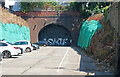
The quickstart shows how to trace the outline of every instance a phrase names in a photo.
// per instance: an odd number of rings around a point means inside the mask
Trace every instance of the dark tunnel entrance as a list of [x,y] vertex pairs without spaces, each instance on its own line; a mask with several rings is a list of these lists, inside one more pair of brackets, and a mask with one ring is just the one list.
[[72,41],[71,39],[71,35],[70,31],[69,31],[64,27],[60,25],[56,24],[50,24],[44,27],[44,28],[40,30],[38,37],[38,40],[41,41],[47,41],[48,45],[51,46],[70,46]]

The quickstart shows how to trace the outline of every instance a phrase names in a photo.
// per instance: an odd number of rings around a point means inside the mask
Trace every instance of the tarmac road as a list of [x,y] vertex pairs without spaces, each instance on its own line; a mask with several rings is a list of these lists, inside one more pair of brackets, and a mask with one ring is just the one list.
[[[55,47],[51,46],[53,47],[40,47],[40,49],[33,51],[30,53],[25,53],[19,56],[13,56],[12,58],[4,59],[3,60],[0,64],[0,74],[5,75],[79,75],[86,77],[88,76],[86,75],[114,75],[110,72],[104,72],[99,71],[98,65],[97,67],[90,57],[84,56],[81,53],[77,48],[73,47]],[[2,67],[1,66],[2,63]],[[2,74],[1,72],[2,71]],[[2,68],[2,70],[1,69]]]
[[76,51],[73,48],[69,47],[40,47],[40,49],[35,51],[33,51],[30,53],[25,53],[21,56],[13,56],[13,58],[8,59],[4,59],[2,62],[2,74],[5,75],[85,75],[88,73],[81,71],[79,71],[80,65],[80,63],[81,55],[78,55]]

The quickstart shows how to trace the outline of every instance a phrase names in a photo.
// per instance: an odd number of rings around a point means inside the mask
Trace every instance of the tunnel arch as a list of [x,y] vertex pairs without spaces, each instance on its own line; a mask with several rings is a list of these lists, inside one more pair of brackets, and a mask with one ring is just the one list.
[[52,23],[53,24],[49,24],[44,27],[39,31],[38,38],[39,41],[47,41],[48,43],[48,45],[53,46],[70,46],[72,41],[71,38],[72,40],[71,35],[71,33],[68,29],[61,25]]

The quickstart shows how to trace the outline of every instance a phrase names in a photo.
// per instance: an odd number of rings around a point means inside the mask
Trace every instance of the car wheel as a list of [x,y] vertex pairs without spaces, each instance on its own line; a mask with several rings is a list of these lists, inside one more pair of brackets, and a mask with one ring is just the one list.
[[33,50],[36,50],[36,48],[37,47],[33,46]]
[[23,50],[22,49],[21,54],[23,54]]
[[10,51],[3,51],[2,54],[3,58],[11,58],[12,57]]
[[44,48],[46,46],[44,43]]
[[31,49],[29,47],[25,49],[25,52],[31,52]]

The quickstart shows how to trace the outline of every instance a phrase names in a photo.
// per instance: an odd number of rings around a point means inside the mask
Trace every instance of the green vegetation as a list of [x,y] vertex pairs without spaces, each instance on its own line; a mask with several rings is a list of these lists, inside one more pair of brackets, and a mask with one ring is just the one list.
[[110,4],[110,2],[70,2],[69,5],[64,5],[66,6],[60,5],[59,6],[59,2],[20,2],[21,8],[21,12],[22,10],[25,14],[25,12],[34,10],[35,8],[39,8],[45,10],[51,9],[52,10],[59,11],[63,10],[61,11],[79,11],[83,17],[85,19],[92,15],[92,14],[103,13],[104,13],[105,19],[107,18],[107,10]]
[[69,5],[64,5],[66,6],[59,5],[59,2],[54,2],[50,1],[52,2],[20,2],[21,8],[21,12],[22,10],[25,14],[25,12],[34,10],[35,8],[39,8],[44,10],[48,10],[48,8],[52,8],[50,9],[53,10],[60,11],[58,10],[67,11],[79,11],[83,17],[84,18],[86,18],[90,16],[94,13],[95,14],[99,13],[103,13],[103,11],[106,18],[107,14],[107,9],[110,4],[110,2],[70,2]]
[[30,11],[37,7],[39,7],[44,8],[42,7],[46,4],[43,2],[20,2],[21,10],[21,11],[25,13],[25,12]]
[[106,21],[107,20],[108,12],[108,10],[109,6],[105,6],[107,7],[103,8],[104,12],[103,11],[104,15]]
[[89,17],[92,13],[96,14],[99,13],[103,13],[103,8],[105,8],[105,7],[110,5],[110,2],[72,2],[71,1],[70,6],[68,9],[70,11],[80,11],[82,16],[85,18]]
[[21,10],[21,11],[25,13],[25,12],[34,10],[35,8],[46,9],[46,11],[49,7],[53,7],[59,4],[57,3],[59,2],[20,2]]

